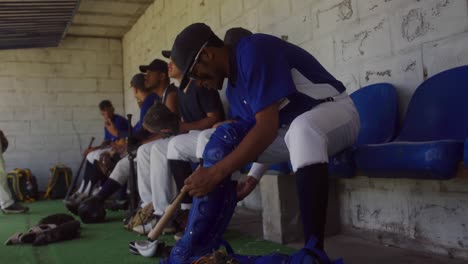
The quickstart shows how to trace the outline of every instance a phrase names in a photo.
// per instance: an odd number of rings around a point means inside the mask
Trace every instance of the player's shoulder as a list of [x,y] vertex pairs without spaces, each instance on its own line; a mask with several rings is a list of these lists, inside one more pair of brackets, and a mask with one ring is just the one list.
[[261,33],[257,33],[243,38],[239,41],[237,48],[237,52],[241,54],[257,53],[263,51],[271,49],[279,46],[285,43],[284,41],[277,37],[270,35]]
[[126,123],[127,121],[127,119],[121,115],[117,114],[113,114],[115,115],[115,121],[113,122]]
[[120,120],[125,119],[123,116],[118,114],[114,114],[116,120]]

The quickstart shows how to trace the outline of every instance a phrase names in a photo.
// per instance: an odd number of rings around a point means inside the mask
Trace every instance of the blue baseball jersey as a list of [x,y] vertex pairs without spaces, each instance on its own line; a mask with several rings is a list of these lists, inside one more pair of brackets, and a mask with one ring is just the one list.
[[128,124],[127,120],[123,117],[117,114],[114,114],[112,121],[118,132],[118,136],[115,136],[110,133],[107,129],[108,128],[104,128],[104,140],[107,141],[114,141],[120,138],[121,135],[125,135],[126,132],[127,134],[128,128]]
[[134,133],[138,133],[142,131],[143,129],[143,125],[142,127],[144,117],[149,108],[155,103],[155,101],[159,100],[159,96],[158,95],[154,93],[150,93],[150,94],[146,96],[146,97],[142,103],[140,110],[140,114],[139,121],[135,124],[133,129]]
[[231,107],[231,114],[239,119],[255,123],[255,114],[272,104],[280,102],[280,126],[287,126],[299,115],[311,109],[322,102],[321,99],[335,96],[345,91],[344,85],[333,77],[311,54],[297,46],[270,35],[262,34],[254,34],[240,40],[236,47],[231,48],[229,82],[226,95]]

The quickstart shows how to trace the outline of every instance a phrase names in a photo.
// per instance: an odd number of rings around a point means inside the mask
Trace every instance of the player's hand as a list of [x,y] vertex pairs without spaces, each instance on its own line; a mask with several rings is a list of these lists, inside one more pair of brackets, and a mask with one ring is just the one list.
[[254,190],[258,183],[258,180],[251,176],[248,176],[246,180],[243,181],[238,183],[237,188],[237,197],[238,201],[240,201],[244,199],[246,197]]
[[107,118],[106,118],[104,122],[104,124],[106,128],[110,128],[114,127],[114,125],[111,119]]
[[200,167],[192,173],[193,174],[184,181],[185,185],[182,190],[186,192],[191,196],[198,197],[203,196],[214,190],[215,188],[223,179],[222,174],[216,171],[215,167],[211,167],[207,168]]
[[83,156],[86,156],[91,152],[95,150],[95,148],[91,147],[89,148],[88,148],[84,151]]
[[186,123],[184,122],[180,122],[179,125],[179,133],[185,133],[189,132],[189,128],[188,128]]

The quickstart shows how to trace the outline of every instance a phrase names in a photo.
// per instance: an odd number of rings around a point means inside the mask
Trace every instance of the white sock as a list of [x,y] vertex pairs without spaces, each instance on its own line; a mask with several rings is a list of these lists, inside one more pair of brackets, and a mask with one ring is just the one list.
[[193,204],[181,203],[181,209],[184,210],[190,210],[192,205]]

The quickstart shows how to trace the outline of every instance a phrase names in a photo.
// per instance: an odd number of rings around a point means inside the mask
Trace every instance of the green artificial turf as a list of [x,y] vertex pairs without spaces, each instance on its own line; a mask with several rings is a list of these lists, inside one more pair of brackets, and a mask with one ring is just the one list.
[[[124,212],[109,212],[107,218],[107,222],[102,224],[82,225],[81,237],[75,240],[57,243],[41,247],[33,247],[29,245],[20,245],[10,246],[0,245],[0,255],[1,263],[46,263],[50,264],[57,263],[71,264],[94,263],[104,264],[109,263],[158,263],[157,258],[145,258],[131,254],[128,249],[129,241],[141,240],[146,238],[123,229],[121,220],[124,216]],[[56,213],[67,213],[61,201],[41,201],[29,204],[30,212],[24,215],[4,215],[0,213],[0,239],[2,243],[15,232],[25,231],[31,226],[36,224],[42,217]],[[235,231],[228,231],[225,237],[233,247],[236,253],[258,255],[276,252],[285,253],[290,253],[294,250],[278,244],[265,241],[256,240],[242,235]],[[160,239],[170,244],[174,244],[173,236],[164,236]]]

